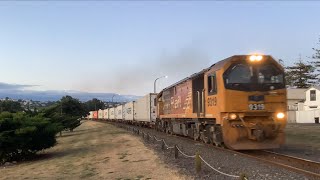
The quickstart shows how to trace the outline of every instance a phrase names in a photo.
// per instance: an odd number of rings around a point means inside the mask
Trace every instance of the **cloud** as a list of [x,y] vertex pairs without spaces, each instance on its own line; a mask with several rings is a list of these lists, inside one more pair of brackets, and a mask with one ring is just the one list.
[[39,85],[32,85],[16,84],[12,84],[0,82],[0,90],[21,90],[25,88],[34,87]]

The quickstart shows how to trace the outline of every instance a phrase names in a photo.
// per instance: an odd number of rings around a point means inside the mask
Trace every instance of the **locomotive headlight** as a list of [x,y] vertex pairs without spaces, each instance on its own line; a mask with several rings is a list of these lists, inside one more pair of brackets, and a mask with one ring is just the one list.
[[279,112],[281,113],[277,113],[276,117],[279,119],[283,119],[285,115],[283,114],[285,113]]
[[252,62],[256,60],[257,56],[253,55],[252,54],[249,58],[251,62],[252,60]]
[[230,116],[228,117],[232,120],[238,119],[236,118],[238,117],[237,114],[233,113],[232,113],[228,115]]
[[259,61],[261,61],[263,57],[261,55],[257,55],[259,56],[256,56],[256,60]]
[[257,61],[261,61],[263,58],[263,56],[261,55],[251,55],[249,58],[250,61],[252,62]]

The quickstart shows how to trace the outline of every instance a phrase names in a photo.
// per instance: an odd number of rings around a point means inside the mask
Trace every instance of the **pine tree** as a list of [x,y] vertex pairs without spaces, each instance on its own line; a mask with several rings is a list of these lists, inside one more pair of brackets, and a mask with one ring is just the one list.
[[[313,59],[312,63],[315,67],[317,70],[317,72],[320,73],[320,47],[318,49],[316,48],[312,48],[313,51],[314,49],[314,53],[311,58]],[[320,78],[318,73],[317,77],[317,84],[320,84]],[[320,37],[319,38],[319,42],[316,44],[319,44],[320,45]]]
[[287,84],[298,88],[307,88],[316,83],[317,76],[318,75],[314,74],[315,68],[311,63],[306,63],[302,61],[301,56],[298,62],[295,62],[293,66],[290,66],[286,67],[286,76]]
[[290,71],[285,66],[284,60],[280,59],[278,59],[278,63],[282,66],[284,67],[285,73],[285,81],[287,86],[292,87],[293,85],[294,80],[293,79]]

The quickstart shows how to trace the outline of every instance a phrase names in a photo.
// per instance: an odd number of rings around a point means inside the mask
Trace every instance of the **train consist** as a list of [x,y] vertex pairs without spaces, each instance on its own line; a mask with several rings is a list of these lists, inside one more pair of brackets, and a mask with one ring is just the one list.
[[269,55],[236,55],[223,60],[164,89],[158,94],[151,93],[138,100],[116,107],[103,110],[95,111],[90,112],[89,119],[102,119],[149,126],[163,132],[185,136],[218,146],[225,146],[231,149],[238,150],[261,149],[268,149],[277,148],[284,143],[284,129],[286,125],[286,92],[283,67]]

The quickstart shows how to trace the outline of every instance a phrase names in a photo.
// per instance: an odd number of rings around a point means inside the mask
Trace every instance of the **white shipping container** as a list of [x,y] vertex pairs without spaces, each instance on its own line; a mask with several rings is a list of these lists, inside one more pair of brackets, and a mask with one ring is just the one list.
[[157,110],[156,105],[156,98],[157,94],[155,93],[150,93],[137,100],[134,104],[134,119],[135,121],[154,122],[156,121],[157,114],[156,111]]
[[124,106],[120,105],[116,107],[116,119],[120,119],[119,120],[123,119],[123,112],[122,114],[123,107]]
[[93,117],[93,111],[90,111],[89,114],[89,119],[92,119]]
[[103,110],[99,109],[98,112],[98,119],[103,119],[104,115]]
[[104,119],[109,119],[108,112],[109,112],[108,109],[104,109],[103,111],[104,115]]
[[130,103],[126,103],[124,106],[124,107],[123,111],[125,115],[124,116],[124,120],[131,121],[135,120],[134,119],[134,102],[128,102]]
[[114,110],[116,108],[111,108],[107,109],[109,110],[109,119],[111,120],[115,119],[115,115]]

